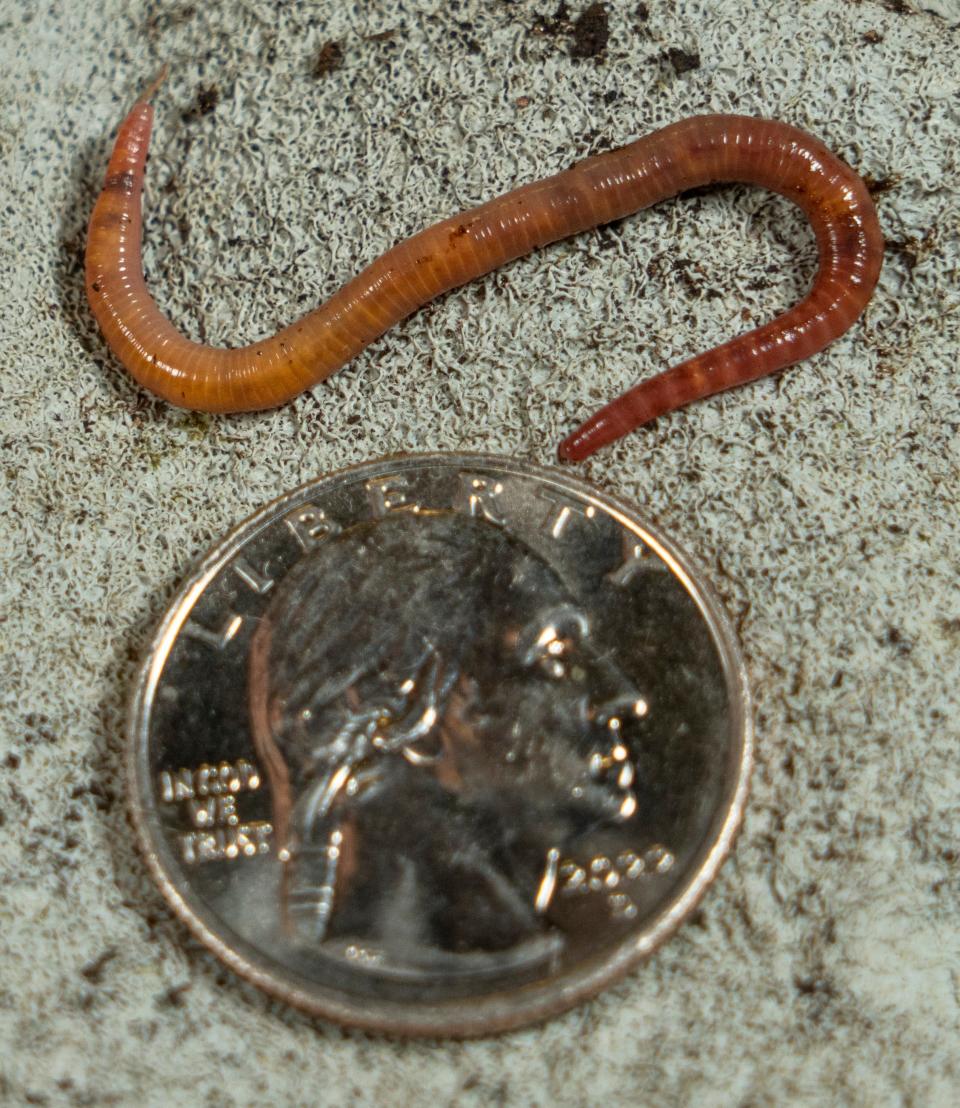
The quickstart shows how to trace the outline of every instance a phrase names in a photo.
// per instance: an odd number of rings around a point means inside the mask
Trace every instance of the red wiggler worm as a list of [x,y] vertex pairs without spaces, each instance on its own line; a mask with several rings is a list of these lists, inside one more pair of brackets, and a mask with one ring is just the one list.
[[560,458],[578,461],[644,423],[695,400],[783,369],[817,352],[848,329],[863,312],[878,279],[884,246],[873,203],[862,180],[813,136],[784,123],[734,115],[710,115],[686,118],[627,145],[586,159],[552,177],[523,186],[475,208],[439,222],[392,247],[315,310],[273,336],[239,349],[213,348],[188,340],[161,314],[145,286],[141,258],[141,194],[153,116],[150,99],[158,81],[135,104],[119,129],[103,186],[90,218],[86,255],[86,288],[91,308],[112,351],[140,384],[177,406],[211,412],[252,411],[280,405],[339,369],[389,328],[434,298],[550,243],[621,218],[692,187],[719,182],[743,182],[770,189],[798,203],[815,231],[820,265],[810,293],[775,320],[641,382],[587,420],[559,445]]

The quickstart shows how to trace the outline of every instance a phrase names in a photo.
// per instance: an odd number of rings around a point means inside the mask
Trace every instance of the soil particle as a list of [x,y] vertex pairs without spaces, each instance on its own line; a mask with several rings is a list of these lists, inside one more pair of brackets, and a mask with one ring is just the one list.
[[219,100],[219,91],[215,85],[209,86],[198,86],[195,102],[189,109],[182,113],[183,122],[193,122],[213,112],[217,107]]
[[877,196],[892,190],[897,187],[899,180],[896,176],[887,174],[881,177],[875,177],[870,174],[864,174],[862,178],[871,196]]
[[675,48],[672,48],[667,51],[666,58],[678,76],[679,75],[699,68],[701,63],[699,54]]
[[605,52],[610,36],[608,12],[602,3],[595,3],[586,9],[575,21],[572,32],[574,41],[571,50],[571,56],[575,59],[586,59],[598,57]]
[[104,971],[109,962],[116,958],[118,951],[112,947],[104,951],[99,957],[82,967],[80,971],[81,975],[89,982],[94,985],[100,984],[102,980]]
[[339,42],[329,41],[323,45],[318,53],[313,68],[313,75],[317,78],[324,78],[342,67],[344,60],[344,52]]

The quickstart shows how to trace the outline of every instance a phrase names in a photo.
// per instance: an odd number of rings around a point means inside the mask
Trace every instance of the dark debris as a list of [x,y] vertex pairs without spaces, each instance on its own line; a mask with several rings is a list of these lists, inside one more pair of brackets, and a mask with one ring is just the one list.
[[101,955],[81,968],[80,973],[90,984],[97,985],[101,983],[106,966],[117,957],[118,952],[116,948],[110,947],[104,951]]
[[666,59],[678,75],[700,68],[701,62],[699,53],[689,52],[676,48],[670,48],[666,54]]
[[220,96],[219,91],[215,85],[209,86],[198,86],[196,99],[193,105],[181,114],[184,122],[193,122],[213,112],[218,105]]
[[571,56],[575,59],[581,60],[598,57],[606,51],[610,35],[609,20],[606,8],[602,3],[594,3],[581,14],[573,25],[574,42],[571,51]]
[[532,30],[534,34],[543,35],[557,35],[571,33],[572,25],[568,6],[565,2],[561,2],[553,16],[540,16],[534,24]]
[[157,1002],[159,1007],[178,1008],[183,1008],[186,1002],[185,996],[191,987],[191,982],[186,982],[179,985],[170,987],[159,997]]
[[570,49],[570,56],[576,60],[586,60],[592,58],[601,58],[606,50],[610,38],[609,17],[604,3],[593,3],[574,19],[567,3],[561,2],[552,16],[540,15],[531,29],[533,34],[553,37],[568,36],[573,39]]
[[868,174],[864,174],[862,178],[871,196],[877,196],[892,190],[900,183],[900,178],[892,174],[888,174],[878,178]]
[[312,72],[315,78],[324,78],[342,67],[344,63],[344,52],[340,43],[336,41],[328,41],[321,47],[314,64]]

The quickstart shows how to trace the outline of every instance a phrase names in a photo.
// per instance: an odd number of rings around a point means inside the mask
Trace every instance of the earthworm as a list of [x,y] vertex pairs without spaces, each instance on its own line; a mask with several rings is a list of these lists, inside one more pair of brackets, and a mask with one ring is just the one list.
[[86,254],[86,288],[91,307],[109,347],[139,383],[176,406],[211,412],[258,410],[280,405],[339,369],[385,331],[434,298],[552,242],[619,219],[690,188],[718,182],[745,182],[778,192],[801,206],[814,230],[819,248],[819,268],[809,294],[775,320],[641,382],[590,418],[559,445],[561,459],[580,460],[638,426],[690,402],[774,372],[814,354],[847,330],[863,311],[879,276],[883,243],[873,204],[862,180],[817,139],[785,123],[735,115],[707,115],[683,119],[623,147],[592,156],[551,177],[518,188],[473,209],[446,219],[394,245],[314,311],[270,337],[238,349],[211,348],[188,340],[159,312],[144,283],[141,258],[141,196],[153,115],[150,99],[164,74],[136,102],[119,129],[105,179],[90,220]]

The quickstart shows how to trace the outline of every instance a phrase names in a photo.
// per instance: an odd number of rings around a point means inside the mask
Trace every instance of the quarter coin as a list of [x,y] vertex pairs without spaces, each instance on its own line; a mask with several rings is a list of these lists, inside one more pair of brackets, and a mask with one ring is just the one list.
[[149,866],[170,904],[203,943],[246,979],[314,1015],[389,1034],[467,1036],[506,1030],[561,1012],[616,979],[655,948],[694,907],[730,848],[745,800],[752,748],[746,671],[726,617],[688,558],[631,507],[560,470],[482,455],[445,454],[377,460],[312,482],[267,505],[214,548],[182,587],[155,635],[135,690],[129,727],[132,811]]

